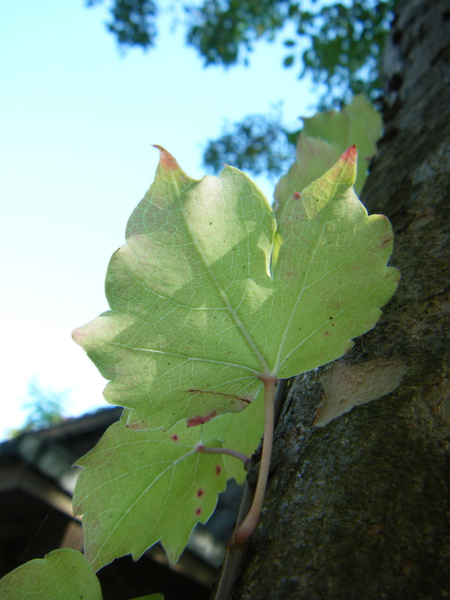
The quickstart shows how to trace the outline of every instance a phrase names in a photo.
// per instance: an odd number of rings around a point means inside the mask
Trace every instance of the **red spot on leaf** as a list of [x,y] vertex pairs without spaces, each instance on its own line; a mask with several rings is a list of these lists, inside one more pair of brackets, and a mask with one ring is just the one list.
[[178,435],[174,434],[173,435],[172,433],[171,438],[174,442],[178,442],[179,440],[179,439]]
[[294,194],[292,195],[295,200],[297,200],[301,198],[301,194],[300,193],[296,191],[297,192],[292,193]]
[[195,513],[198,517],[201,514],[202,510],[200,507],[196,509]]
[[220,475],[221,473],[221,467],[220,465],[216,465],[215,467],[215,471],[217,475]]
[[204,490],[201,488],[199,488],[196,493],[197,497],[201,497],[204,493]]
[[190,427],[197,426],[208,422],[212,419],[217,415],[217,411],[212,411],[212,412],[206,415],[199,415],[195,417],[187,419],[187,426]]

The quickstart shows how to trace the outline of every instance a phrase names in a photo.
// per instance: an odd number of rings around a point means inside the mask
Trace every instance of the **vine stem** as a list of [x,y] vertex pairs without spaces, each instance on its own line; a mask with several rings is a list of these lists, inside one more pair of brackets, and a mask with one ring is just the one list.
[[249,460],[247,456],[235,450],[226,448],[208,447],[207,446],[199,445],[196,449],[197,452],[208,454],[223,454],[227,455],[232,456],[240,460],[245,464]]
[[247,542],[255,529],[261,512],[269,473],[272,449],[274,429],[274,409],[275,389],[277,381],[276,377],[271,375],[262,378],[265,388],[265,420],[263,444],[258,480],[252,504],[250,509],[244,520],[235,531],[233,539],[234,544],[241,546]]

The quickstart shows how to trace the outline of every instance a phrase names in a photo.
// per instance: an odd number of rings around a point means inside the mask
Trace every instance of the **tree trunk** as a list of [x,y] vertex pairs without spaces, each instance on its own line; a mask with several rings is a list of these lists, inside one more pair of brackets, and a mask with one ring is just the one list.
[[386,129],[363,198],[370,212],[385,213],[391,220],[395,233],[395,249],[391,264],[403,270],[400,286],[376,328],[356,341],[354,349],[341,360],[337,377],[344,380],[346,367],[368,362],[372,365],[403,361],[408,369],[399,387],[391,393],[335,419],[321,428],[313,424],[319,402],[324,394],[322,382],[332,365],[298,377],[285,400],[277,427],[271,474],[262,517],[245,553],[243,565],[232,594],[233,600],[379,600],[450,599],[450,385],[448,377],[449,249],[449,183],[450,127],[449,76],[450,6],[443,0],[408,0],[401,3],[387,52],[387,94]]

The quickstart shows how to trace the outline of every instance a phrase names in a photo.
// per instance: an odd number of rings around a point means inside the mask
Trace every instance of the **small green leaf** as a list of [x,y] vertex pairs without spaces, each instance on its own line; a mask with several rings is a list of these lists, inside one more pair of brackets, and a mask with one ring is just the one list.
[[102,600],[102,594],[100,584],[86,559],[81,553],[71,549],[58,549],[46,555],[45,559],[34,559],[18,567],[0,580],[0,600],[79,600],[83,597],[87,600]]
[[[261,438],[264,423],[263,402],[254,402],[246,410],[234,415],[230,414],[223,415],[199,427],[187,429],[184,423],[169,432],[132,432],[124,426],[128,415],[122,416],[122,423],[108,429],[99,444],[79,462],[84,469],[77,484],[74,499],[77,512],[84,513],[83,521],[86,553],[97,568],[125,554],[132,553],[136,559],[149,547],[161,539],[170,560],[175,563],[197,521],[205,522],[226,480],[233,478],[242,485],[247,475],[242,462],[226,455],[214,456],[196,453],[192,456],[192,450],[200,443],[211,446],[231,448],[249,456],[254,452]],[[185,508],[179,504],[192,502],[192,485],[196,494],[199,489],[203,489],[202,503],[208,498],[209,504],[201,506],[203,512],[192,519],[192,506],[189,518],[185,520]],[[210,476],[201,481],[199,468],[206,469]],[[173,533],[167,537],[164,531],[175,529],[180,536],[174,540]],[[145,522],[146,526],[137,528],[130,524]],[[217,477],[216,466],[221,468],[221,477]],[[164,511],[158,510],[164,497]],[[110,531],[114,519],[114,532]]]
[[94,449],[82,458],[78,464],[86,469],[82,472],[76,487],[74,498],[74,510],[76,514],[83,514],[83,527],[85,535],[85,553],[95,571],[118,557],[131,553],[135,561],[152,545],[161,540],[170,562],[175,563],[186,545],[192,530],[198,522],[204,523],[209,519],[216,505],[218,494],[226,488],[227,476],[222,456],[196,452],[197,446],[207,441],[202,436],[202,427],[188,429],[184,422],[169,431],[132,431],[121,421],[110,426]]
[[290,55],[286,57],[285,57],[283,61],[283,66],[286,67],[291,67],[294,62],[294,55]]
[[295,191],[300,192],[311,183],[323,175],[338,159],[345,149],[352,145],[356,145],[359,156],[355,188],[356,192],[360,194],[365,182],[370,161],[377,151],[376,142],[381,137],[382,127],[382,120],[380,115],[362,94],[354,97],[351,103],[338,112],[333,110],[317,114],[311,118],[304,118],[304,127],[298,139],[297,148],[297,160],[286,175],[282,177],[276,187],[274,196],[278,204],[283,204]]

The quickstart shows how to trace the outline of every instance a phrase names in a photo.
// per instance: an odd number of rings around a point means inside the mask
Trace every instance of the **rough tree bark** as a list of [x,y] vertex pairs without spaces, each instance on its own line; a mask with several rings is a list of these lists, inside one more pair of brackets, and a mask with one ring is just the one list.
[[357,341],[354,349],[339,362],[344,365],[357,365],[384,358],[404,361],[408,369],[399,387],[392,393],[358,408],[320,428],[312,424],[323,393],[322,381],[330,366],[299,377],[293,385],[283,407],[276,432],[275,451],[263,515],[245,553],[244,563],[234,587],[233,600],[374,600],[384,599],[427,600],[450,598],[450,388],[448,367],[449,281],[449,183],[450,127],[449,76],[450,8],[445,0],[405,0],[400,4],[387,53],[387,95],[386,130],[363,196],[370,213],[380,212],[390,217],[395,233],[395,249],[391,264],[402,269],[401,285],[376,328]]

